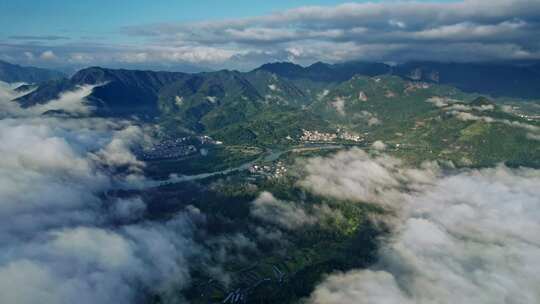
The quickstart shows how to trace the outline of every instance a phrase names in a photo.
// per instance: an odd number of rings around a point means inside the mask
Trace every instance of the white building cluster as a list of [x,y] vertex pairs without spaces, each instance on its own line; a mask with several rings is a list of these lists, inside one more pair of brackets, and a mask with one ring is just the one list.
[[345,131],[341,132],[339,129],[337,133],[327,133],[316,131],[303,130],[303,134],[300,138],[301,141],[308,142],[332,142],[338,140],[343,140],[348,141],[359,142],[363,141],[363,137],[361,135],[355,134]]
[[318,142],[323,142],[334,141],[338,138],[337,134],[333,133],[325,133],[321,132],[314,130],[316,131],[303,130],[303,134],[300,139],[301,141]]
[[254,165],[249,168],[249,172],[252,174],[255,174],[263,176],[267,178],[279,178],[285,176],[287,172],[287,169],[283,163],[283,162],[279,161],[279,162],[269,165]]
[[[203,145],[220,145],[223,143],[215,140],[208,136],[198,136],[194,137],[183,137],[164,140],[157,144],[147,149],[143,150],[140,154],[141,158],[146,160],[165,159],[170,159],[184,157],[199,152],[204,153],[205,149],[199,149],[198,146]],[[199,142],[194,144],[193,140]]]

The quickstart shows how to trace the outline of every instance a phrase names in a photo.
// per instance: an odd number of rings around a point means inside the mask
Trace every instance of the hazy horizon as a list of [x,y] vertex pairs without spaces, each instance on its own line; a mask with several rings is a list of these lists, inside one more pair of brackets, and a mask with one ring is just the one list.
[[88,66],[174,70],[209,70],[228,69],[249,70],[267,62],[286,61],[307,65],[319,61],[331,63],[355,60],[385,62],[401,62],[421,60],[463,62],[513,60],[536,60],[540,58],[540,43],[528,37],[540,36],[540,2],[532,0],[501,0],[491,1],[473,0],[451,1],[365,1],[345,2],[336,0],[251,2],[213,3],[209,1],[162,1],[149,5],[143,1],[93,1],[83,4],[55,0],[44,3],[35,0],[20,2],[3,1],[0,10],[6,13],[0,21],[0,59],[13,63],[67,70],[73,70]]

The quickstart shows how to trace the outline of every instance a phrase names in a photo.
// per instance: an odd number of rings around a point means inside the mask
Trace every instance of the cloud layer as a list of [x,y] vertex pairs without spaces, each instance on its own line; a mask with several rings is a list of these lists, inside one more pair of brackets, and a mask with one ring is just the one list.
[[53,61],[67,60],[74,64],[83,64],[113,61],[117,64],[188,63],[217,67],[249,68],[267,61],[282,60],[310,63],[320,60],[333,62],[356,59],[401,62],[409,60],[421,60],[468,61],[510,59],[540,59],[540,43],[532,38],[540,35],[540,2],[533,0],[463,0],[458,2],[437,2],[391,1],[359,3],[347,3],[334,6],[306,6],[258,17],[188,23],[170,23],[138,25],[122,29],[122,34],[143,40],[144,44],[125,45],[76,43],[50,45],[45,42],[29,45],[15,40],[0,46],[6,55],[16,57],[26,51],[32,54],[31,58]]
[[488,169],[463,171],[449,175],[432,166],[413,171],[403,168],[397,161],[387,157],[371,157],[358,150],[347,151],[330,158],[311,161],[307,168],[309,175],[303,185],[318,190],[319,194],[361,201],[375,202],[395,211],[396,217],[388,218],[394,227],[394,233],[382,246],[379,263],[368,270],[359,270],[332,275],[316,288],[310,299],[311,303],[486,303],[534,303],[540,301],[540,294],[537,287],[540,282],[540,239],[536,232],[540,228],[539,211],[540,203],[540,171],[531,169],[512,169],[502,166]]
[[[116,121],[97,118],[58,118],[41,116],[41,111],[16,109],[10,99],[17,94],[5,83],[0,89],[2,117],[0,121],[0,212],[0,303],[134,303],[146,294],[181,288],[189,282],[188,259],[196,249],[191,240],[192,222],[188,214],[181,214],[166,222],[159,223],[144,221],[143,216],[147,207],[141,198],[134,196],[122,198],[109,197],[106,193],[120,185],[138,183],[144,178],[138,174],[142,165],[130,151],[132,147],[145,142],[144,132],[141,128],[126,121]],[[62,110],[70,110],[74,104],[83,105],[83,101],[78,97],[86,95],[84,87],[82,91],[63,94],[55,105]],[[120,166],[127,168],[117,175],[115,169]]]

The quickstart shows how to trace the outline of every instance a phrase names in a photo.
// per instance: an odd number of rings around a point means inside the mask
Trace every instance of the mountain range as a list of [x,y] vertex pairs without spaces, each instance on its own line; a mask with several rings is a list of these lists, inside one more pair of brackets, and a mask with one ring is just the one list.
[[[229,142],[267,144],[284,143],[287,136],[300,137],[303,129],[335,130],[340,126],[351,130],[379,134],[400,133],[400,129],[409,128],[421,117],[434,108],[424,101],[434,97],[470,101],[481,95],[490,97],[505,96],[512,98],[540,98],[540,72],[537,65],[531,63],[469,64],[450,64],[427,62],[411,63],[394,66],[380,63],[358,62],[335,64],[318,63],[305,67],[290,63],[283,62],[266,64],[249,72],[224,70],[212,72],[194,73],[144,71],[93,67],[81,70],[69,78],[58,78],[40,83],[37,87],[15,100],[21,107],[26,108],[59,98],[62,93],[87,85],[95,86],[85,101],[95,109],[94,115],[114,117],[130,117],[134,115],[146,120],[156,121],[170,134],[208,134]],[[382,127],[373,128],[380,120],[385,122]]]
[[[251,100],[264,100],[269,98],[282,103],[305,104],[322,92],[357,75],[369,76],[384,75],[395,75],[407,80],[449,85],[466,92],[485,94],[494,97],[506,97],[530,99],[540,98],[540,63],[456,63],[414,62],[393,66],[384,63],[354,62],[336,64],[316,63],[307,67],[285,62],[266,64],[250,72],[220,71],[193,74],[173,72],[142,71],[93,67],[81,70],[68,79],[63,77],[61,73],[34,68],[25,68],[0,62],[0,80],[11,82],[21,81],[28,82],[43,82],[37,90],[19,99],[22,106],[26,107],[45,102],[58,96],[62,92],[83,85],[102,85],[94,90],[90,99],[96,104],[101,113],[110,115],[139,114],[144,111],[151,116],[158,113],[159,102],[181,96],[188,101],[201,95],[215,97],[219,100],[230,99],[241,91]],[[200,109],[212,107],[208,102],[202,104],[198,101],[197,105]]]
[[[497,96],[518,96],[520,100],[500,98],[499,102],[513,101],[528,104],[526,98],[540,97],[540,75],[536,64],[474,64],[412,63],[395,66],[378,63],[353,62],[338,64],[318,63],[305,67],[289,63],[270,63],[248,72],[225,70],[192,74],[176,72],[142,71],[93,67],[81,70],[71,77],[47,81],[15,101],[23,107],[31,107],[58,98],[63,92],[75,90],[84,85],[95,86],[85,101],[95,108],[95,115],[113,117],[137,117],[158,123],[168,136],[209,135],[227,144],[264,146],[289,145],[306,136],[306,130],[315,130],[321,134],[338,134],[347,138],[353,133],[369,142],[381,139],[414,147],[404,158],[430,159],[426,151],[438,151],[437,158],[448,158],[457,164],[466,158],[476,164],[492,164],[503,159],[519,164],[539,166],[537,140],[538,122],[512,114],[491,99]],[[480,152],[491,143],[489,154]],[[45,114],[58,114],[57,110]],[[459,151],[449,152],[457,146]]]

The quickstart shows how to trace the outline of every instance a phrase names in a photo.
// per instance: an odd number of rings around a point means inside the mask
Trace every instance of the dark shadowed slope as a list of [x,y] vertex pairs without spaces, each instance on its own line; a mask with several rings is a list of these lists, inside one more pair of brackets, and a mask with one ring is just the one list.
[[454,86],[466,92],[475,92],[484,94],[488,94],[495,97],[510,97],[530,99],[540,98],[540,73],[539,64],[495,63],[449,63],[427,62],[411,62],[396,67],[394,73],[403,77],[416,80],[440,83]]
[[158,109],[157,104],[159,90],[166,85],[185,78],[189,74],[169,72],[138,71],[132,70],[115,70],[96,67],[91,67],[80,71],[70,78],[56,81],[50,81],[42,85],[36,90],[16,100],[24,107],[29,107],[39,104],[45,103],[52,99],[58,98],[61,93],[67,91],[76,89],[78,86],[89,85],[98,85],[88,98],[91,103],[98,108],[98,114],[105,114],[113,116],[118,116],[135,114],[148,115],[152,116],[157,114]]
[[464,91],[486,94],[496,97],[510,97],[530,99],[540,98],[540,63],[503,62],[497,63],[453,63],[431,62],[413,62],[401,64],[393,67],[382,63],[358,62],[350,62],[335,64],[328,64],[319,62],[307,67],[303,67],[292,63],[279,62],[266,64],[257,69],[267,71],[302,84],[319,83],[337,83],[346,81],[356,75],[373,76],[387,74],[394,74],[411,80],[432,82],[454,86]]
[[199,123],[199,119],[213,111],[217,119],[219,109],[223,110],[228,109],[233,112],[244,114],[253,102],[271,104],[288,104],[299,105],[307,103],[307,98],[303,91],[286,79],[282,79],[271,73],[263,71],[244,73],[226,70],[214,72],[191,74],[172,72],[162,72],[127,70],[115,70],[96,67],[92,67],[80,71],[69,79],[50,81],[41,85],[38,89],[16,100],[23,107],[31,107],[38,104],[42,104],[59,97],[62,92],[73,90],[80,86],[87,85],[97,85],[88,99],[97,109],[97,115],[117,116],[134,115],[152,117],[161,112],[175,112],[187,114],[184,123],[196,128]]

